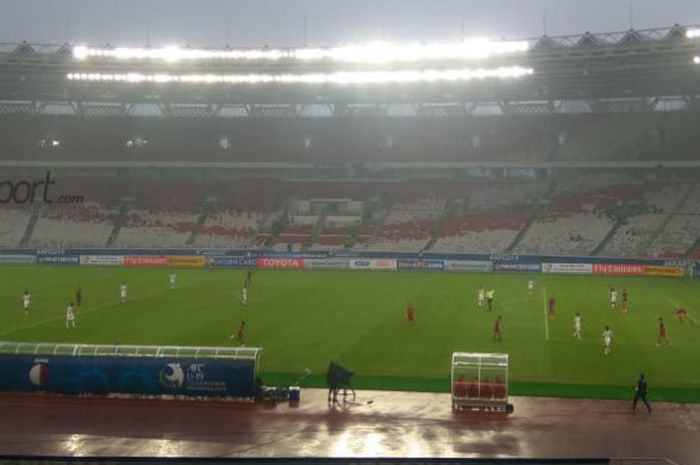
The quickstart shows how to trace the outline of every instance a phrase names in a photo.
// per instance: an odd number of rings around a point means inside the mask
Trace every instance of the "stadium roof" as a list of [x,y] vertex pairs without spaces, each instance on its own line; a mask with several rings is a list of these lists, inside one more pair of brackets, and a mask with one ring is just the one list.
[[[100,107],[103,113],[128,115],[133,105],[152,104],[164,115],[195,117],[220,116],[224,110],[234,108],[244,116],[308,116],[312,107],[322,107],[327,115],[349,115],[386,112],[389,106],[404,105],[411,107],[407,114],[427,115],[468,114],[483,104],[496,105],[502,113],[541,113],[570,111],[579,101],[589,111],[645,111],[658,109],[659,102],[673,100],[678,103],[676,110],[693,106],[700,93],[700,66],[693,62],[700,54],[700,27],[676,25],[664,28],[554,37],[543,36],[525,41],[529,46],[527,52],[492,56],[478,62],[478,68],[494,69],[515,66],[534,72],[519,79],[479,79],[467,81],[395,82],[372,85],[351,84],[261,83],[196,85],[191,83],[124,82],[69,80],[68,76],[139,73],[152,75],[179,74],[217,75],[235,73],[239,75],[290,75],[365,71],[361,64],[283,59],[272,60],[256,59],[234,62],[210,59],[174,63],[152,60],[131,60],[94,56],[79,60],[74,55],[75,47],[70,44],[55,45],[22,43],[0,44],[0,114],[40,112],[49,106],[64,105],[68,114],[82,114],[85,109]],[[446,59],[422,63],[391,63],[381,71],[402,72],[415,69],[444,70],[455,68],[455,61]],[[113,49],[108,44],[102,50]]]

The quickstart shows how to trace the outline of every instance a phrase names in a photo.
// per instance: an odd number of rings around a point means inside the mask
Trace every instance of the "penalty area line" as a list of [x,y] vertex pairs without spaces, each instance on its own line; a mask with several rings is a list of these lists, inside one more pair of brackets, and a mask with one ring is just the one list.
[[543,297],[543,308],[544,316],[545,336],[545,340],[549,340],[548,316],[547,313],[547,306],[546,287],[544,286],[542,287]]

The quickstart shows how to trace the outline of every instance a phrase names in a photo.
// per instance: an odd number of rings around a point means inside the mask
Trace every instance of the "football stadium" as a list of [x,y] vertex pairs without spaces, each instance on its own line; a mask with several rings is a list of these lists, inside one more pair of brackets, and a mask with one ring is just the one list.
[[136,457],[131,463],[223,461],[227,463],[414,463],[699,464],[700,381],[700,28],[688,24],[660,28],[508,40],[465,39],[448,43],[378,43],[322,47],[131,48],[108,45],[0,43],[0,398],[2,463],[119,463],[122,456]]

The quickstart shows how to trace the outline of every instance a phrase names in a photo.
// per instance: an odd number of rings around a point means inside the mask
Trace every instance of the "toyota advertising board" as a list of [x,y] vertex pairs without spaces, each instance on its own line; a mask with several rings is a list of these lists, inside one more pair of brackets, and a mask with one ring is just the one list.
[[256,265],[258,268],[269,269],[300,269],[304,268],[304,259],[298,258],[270,258],[262,257],[256,259]]

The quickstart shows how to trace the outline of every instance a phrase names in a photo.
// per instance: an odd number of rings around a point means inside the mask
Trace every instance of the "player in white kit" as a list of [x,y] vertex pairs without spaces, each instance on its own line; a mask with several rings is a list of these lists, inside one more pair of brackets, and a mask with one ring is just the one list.
[[611,309],[616,309],[617,307],[617,303],[618,293],[616,289],[611,287],[610,292],[610,303]]
[[172,272],[171,272],[169,276],[170,289],[174,289],[175,287],[177,278],[176,273]]
[[66,311],[66,319],[65,324],[67,329],[71,328],[76,328],[75,317],[73,309],[73,302],[72,302],[67,306]]
[[612,342],[614,337],[612,332],[609,327],[610,326],[606,326],[601,336],[602,340],[604,344],[604,351],[605,355],[609,355],[611,352],[611,348]]
[[485,302],[485,291],[483,287],[480,287],[478,291],[478,298],[477,303],[479,308],[483,307]]
[[31,296],[28,291],[25,291],[25,292],[22,297],[22,299],[25,317],[26,316],[28,315],[31,302]]
[[581,340],[581,318],[580,313],[576,312],[574,319],[574,330],[573,337],[579,340]]
[[533,294],[535,285],[534,280],[530,279],[529,279],[527,283],[527,287],[529,295]]
[[122,282],[119,289],[120,297],[120,303],[123,304],[125,303],[127,296],[127,286],[125,282]]
[[246,306],[247,306],[248,300],[248,287],[246,282],[241,289],[241,305]]

